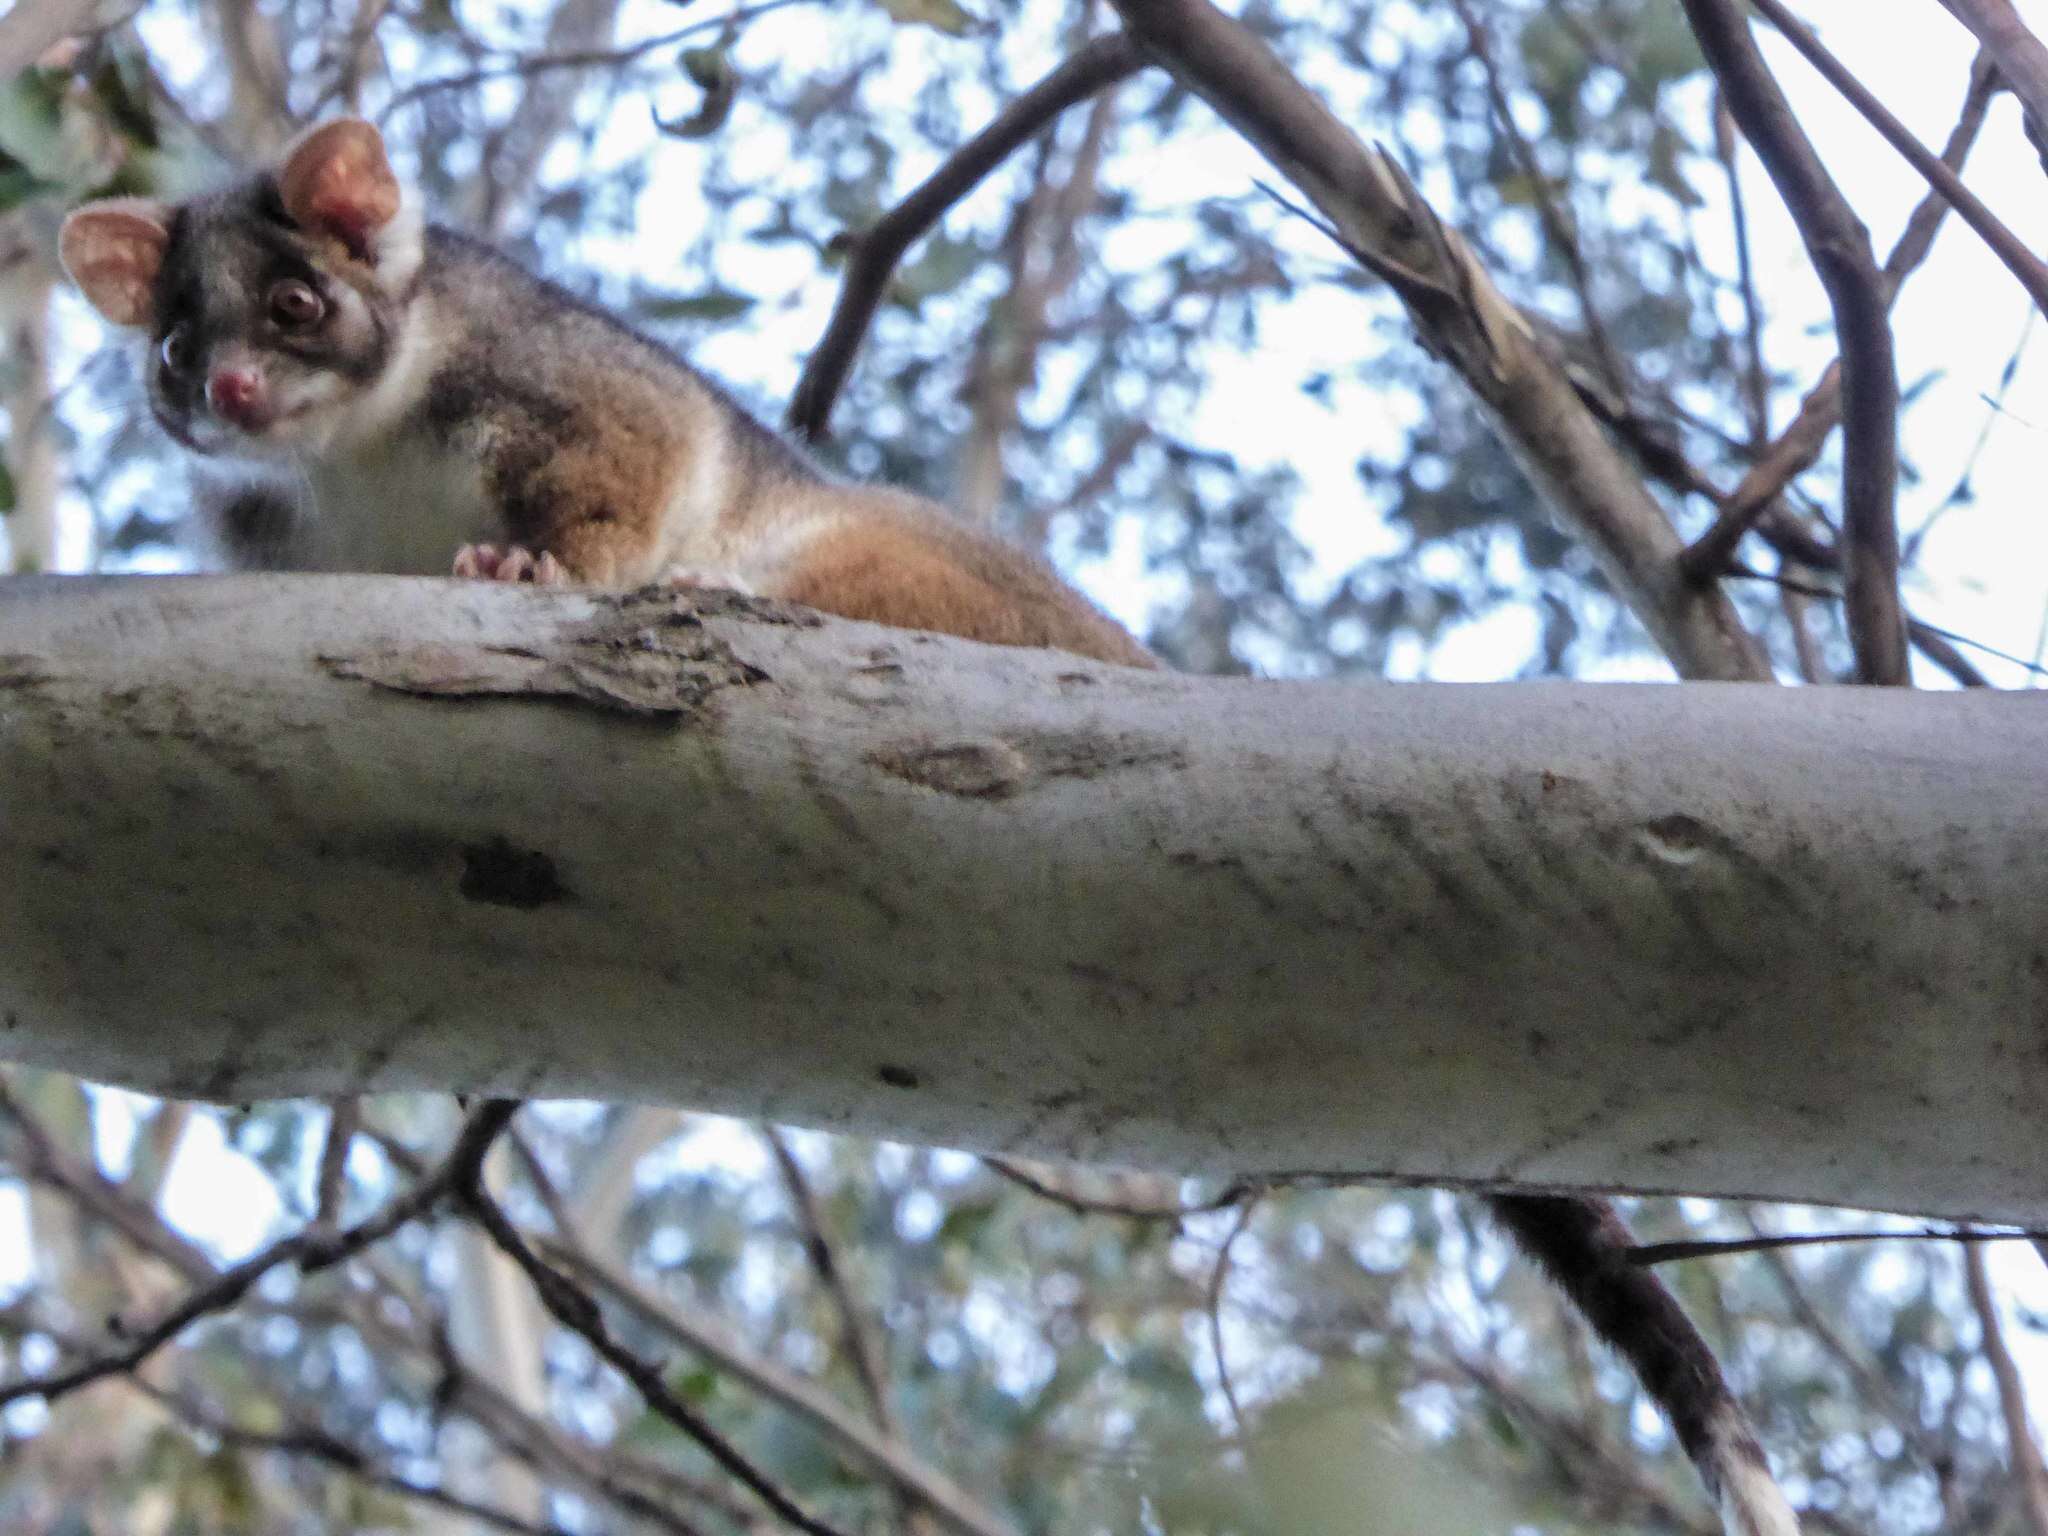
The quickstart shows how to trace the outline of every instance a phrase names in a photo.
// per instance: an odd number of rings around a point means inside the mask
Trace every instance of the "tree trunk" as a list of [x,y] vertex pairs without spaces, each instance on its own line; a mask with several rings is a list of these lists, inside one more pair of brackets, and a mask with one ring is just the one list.
[[837,622],[719,594],[611,596],[381,578],[15,580],[0,593],[0,1053],[168,1094],[224,1099],[406,1087],[656,1101],[841,1130],[1026,1155],[1229,1172],[1310,1171],[1489,1186],[1684,1191],[2043,1221],[2036,1118],[2048,1006],[2047,710],[2032,696],[1695,685],[1408,685],[1197,680]]

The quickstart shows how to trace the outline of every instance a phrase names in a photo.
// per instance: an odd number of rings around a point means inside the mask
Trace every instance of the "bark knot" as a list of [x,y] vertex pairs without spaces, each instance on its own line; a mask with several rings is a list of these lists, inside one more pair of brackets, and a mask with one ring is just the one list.
[[459,889],[464,896],[480,902],[526,910],[567,901],[572,895],[560,877],[554,859],[541,851],[517,847],[501,835],[482,843],[465,846],[462,850],[464,867]]
[[1188,758],[1182,747],[1131,733],[1065,732],[1023,732],[963,741],[905,740],[870,751],[866,760],[884,773],[922,787],[965,798],[1006,799],[1036,784],[1063,779],[1091,780],[1136,767],[1184,769]]

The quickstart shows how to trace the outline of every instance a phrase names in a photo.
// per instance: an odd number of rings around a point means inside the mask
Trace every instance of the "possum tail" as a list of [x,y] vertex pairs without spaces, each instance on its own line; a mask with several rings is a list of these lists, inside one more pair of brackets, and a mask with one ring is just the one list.
[[1487,1200],[1498,1222],[1566,1295],[1597,1334],[1622,1355],[1665,1414],[1716,1503],[1727,1536],[1800,1536],[1797,1520],[1771,1474],[1764,1451],[1749,1420],[1730,1389],[1711,1350],[1668,1289],[1653,1273],[1628,1261],[1634,1237],[1615,1209],[1605,1200],[1558,1196],[1494,1195]]

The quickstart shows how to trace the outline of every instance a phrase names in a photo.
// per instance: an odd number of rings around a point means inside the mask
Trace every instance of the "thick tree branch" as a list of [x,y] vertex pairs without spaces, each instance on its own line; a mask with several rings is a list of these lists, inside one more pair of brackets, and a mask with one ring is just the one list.
[[773,622],[739,599],[553,593],[395,579],[19,579],[0,585],[0,783],[51,789],[0,798],[0,1052],[162,1094],[233,1099],[405,1087],[653,1100],[980,1150],[1241,1176],[1311,1171],[1520,1188],[1635,1188],[1800,1199],[2032,1224],[2046,1221],[2030,1088],[2005,1064],[2030,1058],[2038,913],[2048,904],[2048,803],[2035,791],[2048,717],[2022,697],[1722,688],[1355,686],[1189,679],[836,622]]
[[1756,46],[1745,11],[1735,0],[1682,0],[1731,110],[1789,208],[1831,304],[1841,351],[1844,424],[1843,568],[1848,624],[1860,682],[1894,684],[1909,682],[1906,630],[1899,600],[1896,508],[1898,384],[1884,288],[1866,230],[1821,163]]
[[827,435],[830,413],[898,263],[907,249],[1016,150],[1033,139],[1068,108],[1135,73],[1145,61],[1127,37],[1119,32],[1092,40],[1015,99],[891,211],[852,238],[845,276],[827,329],[810,356],[787,409],[786,426],[808,441],[820,441]]
[[1693,587],[1679,571],[1680,541],[1667,516],[1514,306],[1499,292],[1460,237],[1442,224],[1390,157],[1369,152],[1262,41],[1204,0],[1114,0],[1133,37],[1206,101],[1305,193],[1353,255],[1393,287],[1427,347],[1454,367],[1494,417],[1503,438],[1557,516],[1581,535],[1623,598],[1684,676],[1757,680],[1769,676],[1762,655],[1722,594]]

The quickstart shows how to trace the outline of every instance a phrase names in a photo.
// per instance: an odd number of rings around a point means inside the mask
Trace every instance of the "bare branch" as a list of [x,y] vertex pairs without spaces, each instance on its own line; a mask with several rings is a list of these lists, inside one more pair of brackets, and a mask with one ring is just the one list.
[[685,1434],[721,1468],[756,1495],[776,1515],[807,1536],[841,1536],[835,1527],[808,1513],[701,1414],[670,1389],[660,1368],[621,1345],[608,1331],[598,1302],[572,1278],[542,1261],[483,1186],[480,1158],[456,1191],[462,1203],[504,1253],[524,1272],[547,1311],[563,1326],[580,1335],[602,1359],[631,1384],[655,1414]]
[[970,419],[959,446],[951,505],[971,522],[994,525],[1006,484],[1004,445],[1020,419],[1022,398],[1036,380],[1040,355],[1050,335],[1048,317],[1052,305],[1070,288],[1080,269],[1080,225],[1098,202],[1100,165],[1116,119],[1116,86],[1098,92],[1087,113],[1079,142],[1060,176],[1052,175],[1052,133],[1043,134],[1029,192],[1018,202],[1005,236],[1008,289],[992,306],[974,347],[962,393],[970,404]]
[[703,1357],[744,1386],[800,1416],[848,1456],[916,1498],[957,1536],[1013,1536],[1007,1524],[936,1468],[921,1462],[905,1447],[883,1435],[828,1394],[745,1347],[715,1327],[685,1315],[601,1260],[562,1243],[540,1244],[549,1257],[621,1303],[683,1347]]
[[1627,1250],[1628,1263],[1645,1268],[1686,1259],[1709,1258],[1813,1246],[1828,1246],[1891,1241],[1938,1241],[1969,1245],[2036,1238],[2042,1235],[2027,1231],[1989,1231],[1971,1228],[1941,1229],[1924,1227],[1916,1230],[1891,1230],[1761,1234],[1745,1239],[1704,1239],[1633,1245]]
[[694,38],[730,30],[772,12],[813,0],[762,0],[757,5],[745,6],[622,47],[578,49],[530,54],[455,74],[420,81],[395,94],[376,116],[383,123],[404,108],[435,95],[470,89],[494,80],[510,78],[527,79],[567,70],[616,68]]
[[1234,1246],[1247,1230],[1259,1203],[1259,1195],[1251,1194],[1242,1201],[1230,1228],[1219,1247],[1205,1292],[1205,1309],[1214,1365],[1236,1433],[1241,1440],[1248,1436],[1245,1414],[1231,1372],[1224,1338],[1221,1311]]
[[1981,46],[1996,60],[2000,72],[2024,105],[2028,116],[2039,129],[2048,132],[2048,48],[2030,31],[2009,0],[1942,0],[1943,5],[1976,36]]
[[815,442],[826,437],[830,413],[903,253],[1012,153],[1038,135],[1064,110],[1135,73],[1145,61],[1126,35],[1118,32],[1089,42],[1017,98],[888,213],[852,238],[841,290],[825,332],[808,359],[786,412],[786,424],[802,438]]
[[1746,204],[1736,157],[1737,140],[1734,123],[1722,93],[1715,93],[1713,130],[1716,155],[1722,167],[1729,197],[1738,268],[1739,288],[1743,303],[1746,354],[1743,381],[1751,446],[1760,447],[1769,437],[1769,378],[1762,352],[1762,311],[1756,290]]
[[0,1115],[15,1126],[20,1142],[17,1165],[27,1178],[61,1191],[79,1207],[194,1284],[212,1277],[216,1268],[200,1248],[165,1226],[148,1204],[106,1177],[97,1167],[69,1156],[0,1079]]
[[2027,1408],[2024,1384],[2017,1364],[2006,1344],[1982,1251],[1973,1247],[1965,1253],[1965,1272],[1971,1301],[1980,1325],[1983,1352],[1996,1382],[2007,1437],[2009,1463],[2018,1487],[2022,1509],[2033,1536],[2048,1536],[2048,1467],[2044,1465]]
[[531,1521],[500,1508],[463,1497],[435,1485],[423,1483],[376,1464],[361,1451],[311,1423],[290,1424],[284,1429],[255,1429],[210,1409],[194,1396],[165,1389],[133,1375],[128,1383],[157,1403],[176,1422],[238,1449],[272,1453],[321,1464],[363,1483],[417,1503],[461,1514],[483,1525],[519,1536],[571,1536],[561,1525]]
[[1551,241],[1564,261],[1579,300],[1581,323],[1610,391],[1618,398],[1628,398],[1628,380],[1593,295],[1591,275],[1570,219],[1560,206],[1530,144],[1515,121],[1511,101],[1502,80],[1487,30],[1468,0],[1452,0],[1467,33],[1472,53],[1481,68],[1492,109],[1520,174],[1528,184],[1540,218]]
[[[1815,463],[1841,415],[1840,364],[1832,361],[1802,402],[1786,430],[1761,453],[1730,494],[1720,495],[1704,484],[1699,487],[1722,507],[1715,523],[1688,548],[1683,561],[1688,576],[1696,582],[1709,582],[1724,572],[1743,534],[1764,517],[1767,535],[1787,533],[1790,517],[1778,513],[1778,499],[1789,484]],[[1895,302],[1906,281],[1925,260],[1952,205],[1942,193],[1930,191],[1915,207],[1886,260],[1882,273],[1888,304]],[[1986,54],[1974,61],[1963,105],[1941,153],[1942,164],[1959,174],[1977,140],[1998,87],[1998,77]]]
[[331,1101],[329,1120],[316,1179],[316,1205],[315,1224],[324,1231],[333,1231],[337,1226],[346,1188],[347,1161],[361,1118],[361,1104],[358,1096],[346,1095]]
[[456,1188],[472,1161],[479,1162],[511,1113],[505,1101],[495,1101],[476,1110],[459,1135],[445,1163],[433,1176],[357,1227],[333,1237],[310,1226],[272,1243],[246,1260],[214,1273],[153,1323],[141,1329],[125,1349],[103,1354],[61,1370],[0,1385],[0,1405],[33,1396],[52,1403],[66,1394],[112,1375],[130,1373],[194,1322],[233,1307],[269,1272],[293,1260],[306,1269],[335,1263],[358,1252],[420,1216]]
[[[883,1354],[840,1263],[810,1182],[782,1132],[766,1123],[759,1128],[781,1175],[806,1255],[839,1316],[842,1341],[877,1429],[900,1441],[901,1430],[890,1399]],[[928,1526],[914,1496],[891,1484],[889,1491],[896,1502],[898,1523],[909,1536]]]
[[1944,159],[1927,150],[1863,83],[1826,49],[1817,36],[1778,0],[1752,0],[1756,6],[1835,89],[1934,187],[2005,265],[2044,313],[2048,313],[2048,266],[1961,181]]
[[1961,686],[1975,688],[1989,686],[1989,678],[1966,658],[1945,633],[1909,616],[1908,631],[1910,641],[1919,652]]
[[877,1426],[890,1435],[896,1434],[895,1417],[889,1399],[878,1350],[824,1228],[824,1221],[808,1179],[781,1132],[771,1125],[760,1129],[782,1178],[806,1254],[837,1311],[846,1348]]
[[1896,508],[1898,387],[1886,295],[1865,228],[1816,155],[1757,47],[1747,18],[1736,0],[1683,0],[1689,18],[1734,113],[1790,210],[1833,309],[1843,368],[1844,456],[1843,566],[1848,623],[1860,682],[1896,685],[1909,681],[1905,623],[1899,604]]
[[1353,255],[1395,289],[1425,345],[1455,368],[1494,417],[1501,435],[1554,512],[1582,535],[1623,598],[1684,676],[1756,680],[1770,676],[1764,658],[1723,594],[1693,588],[1678,571],[1682,545],[1668,517],[1517,309],[1499,292],[1462,239],[1444,225],[1389,156],[1371,154],[1259,38],[1203,0],[1115,0],[1133,36],[1235,127],[1308,196]]
[[[1190,679],[809,617],[732,597],[537,591],[387,578],[249,577],[6,582],[0,593],[0,781],[39,782],[87,752],[118,819],[91,822],[96,860],[50,882],[45,851],[82,835],[73,804],[0,795],[0,1053],[156,1091],[245,1097],[421,1087],[645,1098],[1026,1156],[1213,1172],[1247,1169],[1807,1198],[2034,1223],[2043,1212],[2031,1128],[1995,1067],[2029,1027],[2026,928],[1980,920],[2040,903],[2042,869],[2010,855],[2048,825],[2030,779],[2048,719],[1989,699],[1753,689],[1407,685],[1359,705],[1355,686]],[[531,828],[512,849],[565,882],[564,939],[541,954],[508,944],[504,828]],[[1915,1100],[1877,1063],[1824,1048],[1875,1009],[1898,1039],[1937,1042],[1948,1069]],[[178,903],[135,903],[121,952],[86,941],[132,869],[180,886]],[[761,1040],[813,1007],[846,1015],[796,1079]],[[252,910],[312,914],[274,934],[271,969],[250,975],[232,918]],[[787,947],[766,993],[757,955],[707,940],[717,924],[754,924]],[[870,1016],[843,1001],[909,967],[942,981]],[[437,859],[394,870],[376,830],[399,822],[431,840]],[[860,920],[775,926],[793,888]],[[1199,1095],[1197,1086],[1254,1051],[1263,1069],[1243,1093]],[[1034,907],[1046,869],[1079,871],[1052,917]],[[1086,1054],[1021,1034],[1019,1019],[1054,1016]],[[559,817],[560,785],[595,771],[606,790]],[[641,956],[683,954],[693,983],[681,993]],[[205,794],[209,837],[196,845],[175,809]],[[746,857],[710,857],[706,828],[729,828]],[[164,718],[180,731],[178,754],[134,732]],[[1945,986],[1916,989],[1928,954],[1944,955]],[[1358,1030],[1357,988],[1373,992],[1373,1030]],[[683,728],[653,731],[638,711],[661,708]],[[848,709],[854,684],[889,704]],[[1361,1101],[1360,1070],[1391,1086]]]
[[[1816,1305],[1794,1268],[1779,1251],[1762,1250],[1758,1260],[1772,1273],[1795,1317],[1850,1376],[1866,1406],[1883,1415],[1926,1467],[1935,1482],[1952,1530],[1966,1530],[1955,1478],[1954,1458],[1949,1449],[1919,1418],[1916,1405],[1900,1401],[1886,1375],[1837,1331]],[[1754,1211],[1748,1214],[1752,1230],[1763,1236]]]
[[1063,1207],[1077,1215],[1099,1214],[1144,1221],[1179,1219],[1237,1205],[1262,1184],[1244,1180],[1231,1181],[1216,1197],[1190,1204],[1174,1203],[1144,1204],[1092,1196],[1063,1183],[1057,1185],[1013,1159],[991,1154],[983,1156],[983,1164],[1001,1177],[1038,1196]]

